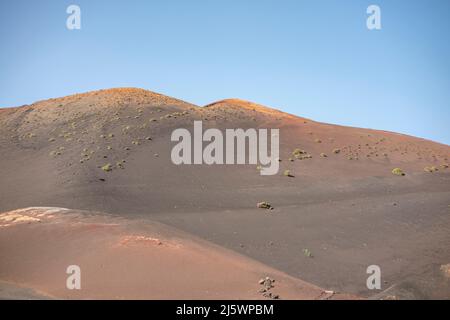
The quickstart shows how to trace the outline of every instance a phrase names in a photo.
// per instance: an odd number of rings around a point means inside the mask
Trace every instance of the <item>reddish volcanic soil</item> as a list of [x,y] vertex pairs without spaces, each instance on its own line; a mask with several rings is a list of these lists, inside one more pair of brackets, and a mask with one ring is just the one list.
[[[38,102],[31,105],[0,110],[0,213],[30,207],[51,207],[72,208],[69,212],[58,212],[58,219],[43,223],[34,221],[0,228],[0,281],[0,295],[8,297],[49,296],[69,298],[94,298],[115,296],[125,298],[204,298],[207,289],[211,298],[260,298],[258,280],[267,273],[279,280],[280,298],[315,298],[325,289],[363,297],[408,299],[423,298],[450,299],[450,285],[443,266],[450,264],[450,201],[449,146],[397,133],[319,123],[237,99],[224,100],[202,107],[140,89],[124,88],[98,91]],[[193,129],[193,120],[203,120],[203,128],[280,128],[280,170],[276,176],[261,176],[255,165],[174,165],[171,161],[171,132],[177,128]],[[65,292],[65,266],[75,253],[86,267],[85,278],[90,287],[80,292]],[[141,235],[139,227],[143,228],[142,236],[158,234],[164,244],[174,237],[183,243],[183,250],[156,246],[147,247],[144,242],[135,247],[112,247],[122,235]],[[368,290],[366,268],[370,265],[379,265],[382,273],[382,290]],[[171,269],[188,271],[196,281],[185,284],[181,278],[167,279]],[[83,231],[90,218],[102,225],[97,232]],[[132,275],[128,278],[121,273],[128,266],[123,259],[131,260]],[[268,201],[275,210],[257,209],[256,203]],[[161,277],[146,273],[148,265],[157,269]],[[196,274],[209,274],[208,282],[197,279]],[[404,177],[392,174],[393,168],[403,169]],[[232,276],[237,281],[221,281],[222,276]],[[119,220],[120,227],[103,227]],[[294,177],[283,176],[288,169]],[[101,275],[100,264],[108,271]],[[109,163],[111,171],[101,170]],[[156,281],[159,290],[150,289]],[[155,264],[156,257],[166,259]],[[226,266],[237,270],[230,274]]]
[[[158,223],[107,216],[103,214],[56,208],[28,208],[0,214],[0,250],[7,260],[2,261],[0,291],[10,295],[22,291],[23,298],[26,288],[33,288],[34,292],[28,292],[27,298],[100,299],[263,299],[265,293],[285,299],[329,299],[350,298],[350,296],[331,293],[266,266],[253,260],[172,229]],[[77,264],[81,270],[81,290],[67,290],[66,280],[69,275],[65,273],[67,266]],[[265,292],[259,292],[266,287],[258,282],[267,277],[274,281]]]

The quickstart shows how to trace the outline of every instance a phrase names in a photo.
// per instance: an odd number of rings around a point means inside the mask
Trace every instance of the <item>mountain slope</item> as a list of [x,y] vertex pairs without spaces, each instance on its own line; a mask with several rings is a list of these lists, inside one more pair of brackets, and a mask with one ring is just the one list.
[[[305,180],[353,179],[378,176],[412,187],[425,175],[424,168],[432,165],[444,171],[450,154],[449,147],[428,141],[394,133],[324,124],[296,117],[251,103],[235,99],[222,101],[202,108],[141,89],[111,89],[44,101],[28,106],[7,110],[0,115],[2,157],[1,161],[2,193],[8,201],[0,202],[0,209],[5,210],[47,202],[73,208],[90,208],[92,201],[98,209],[108,211],[117,207],[115,201],[134,201],[151,212],[158,207],[169,209],[174,205],[195,208],[202,207],[202,200],[188,201],[184,188],[200,194],[205,186],[212,197],[203,204],[222,207],[220,202],[231,203],[235,190],[267,183],[292,187],[304,187]],[[255,166],[174,166],[170,159],[171,144],[170,133],[177,128],[192,129],[194,120],[202,120],[204,128],[280,128],[281,159],[279,175],[271,177],[261,177]],[[401,182],[390,173],[394,167],[401,167],[407,174]],[[298,147],[313,157],[299,161],[292,153]],[[284,170],[289,170],[298,178],[286,179],[283,175]],[[100,168],[111,164],[111,172],[106,172]],[[240,203],[244,207],[253,207],[254,203]]]
[[[450,254],[443,246],[448,237],[450,225],[447,203],[450,196],[450,180],[447,165],[450,154],[450,147],[422,139],[389,132],[324,124],[237,99],[224,100],[202,107],[140,89],[122,88],[92,92],[38,102],[28,106],[0,110],[0,212],[34,206],[62,207],[149,218],[169,224],[244,254],[320,286],[366,295],[364,265],[377,264],[371,257],[379,261],[388,261],[397,255],[402,257],[403,272],[414,274],[430,263],[448,263]],[[192,131],[194,120],[202,120],[204,128],[280,128],[280,170],[276,176],[261,176],[255,165],[173,165],[170,157],[171,147],[170,135],[175,128],[186,128]],[[268,200],[275,208],[270,215],[256,208],[256,203]],[[398,268],[389,264],[387,278],[400,277]],[[435,247],[436,255],[423,260],[416,258]],[[315,253],[315,258],[307,260],[301,252],[306,247]],[[407,174],[398,177],[390,172],[398,166]],[[293,151],[301,148],[308,157],[295,157]],[[351,277],[357,270],[361,276],[356,286]],[[394,249],[386,249],[384,243],[399,244]],[[333,262],[342,265],[340,272],[332,269]],[[424,167],[436,167],[436,173],[425,172]],[[285,170],[290,170],[293,178],[282,175]],[[413,230],[419,230],[424,233],[418,238]],[[369,244],[372,251],[360,249]],[[326,251],[329,247],[334,248],[332,255]],[[406,261],[418,263],[408,267]],[[353,250],[356,259],[346,250]]]

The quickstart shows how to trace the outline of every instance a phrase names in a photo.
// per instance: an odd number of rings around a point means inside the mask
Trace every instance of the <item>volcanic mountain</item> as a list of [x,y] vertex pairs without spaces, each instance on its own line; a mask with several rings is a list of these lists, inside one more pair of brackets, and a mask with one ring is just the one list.
[[[450,262],[450,203],[449,146],[397,133],[320,123],[239,99],[222,100],[202,107],[142,89],[121,88],[97,91],[42,101],[20,107],[0,109],[0,212],[30,207],[56,207],[91,212],[101,212],[115,219],[119,217],[162,224],[239,254],[326,289],[369,297],[450,297],[448,282],[442,281],[440,267]],[[276,128],[280,130],[280,170],[276,176],[261,176],[257,165],[174,165],[171,160],[171,133],[178,128],[185,128],[191,131],[195,120],[201,120],[204,128],[232,129],[237,128]],[[366,267],[379,264],[383,277],[382,293],[366,288]],[[7,265],[8,257],[2,257],[0,264],[0,279],[8,280]],[[269,202],[274,210],[259,209],[256,203]]]

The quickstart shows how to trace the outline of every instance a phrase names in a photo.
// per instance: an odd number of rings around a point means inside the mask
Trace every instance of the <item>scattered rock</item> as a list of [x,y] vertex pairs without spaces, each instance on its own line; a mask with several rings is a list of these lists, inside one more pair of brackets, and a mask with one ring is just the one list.
[[332,298],[335,294],[335,292],[330,290],[326,290],[322,292],[321,293],[318,298],[318,300],[328,300]]
[[258,203],[257,204],[257,208],[272,210],[274,209],[270,203],[266,202],[260,202]]
[[433,166],[428,167],[428,166],[424,168],[424,171],[427,172],[431,173],[435,172],[439,170],[437,167]]
[[271,299],[279,299],[279,295],[272,293],[271,291],[274,287],[275,280],[270,278],[271,277],[266,277],[264,278],[259,280],[259,284],[264,287],[257,291],[262,294],[265,297]]
[[274,280],[269,277],[264,277],[266,278],[260,279],[259,284],[264,286],[265,289],[270,289],[274,287],[273,284],[276,281]]
[[274,294],[271,292],[267,292],[263,293],[263,296],[270,299],[279,299],[279,295]]

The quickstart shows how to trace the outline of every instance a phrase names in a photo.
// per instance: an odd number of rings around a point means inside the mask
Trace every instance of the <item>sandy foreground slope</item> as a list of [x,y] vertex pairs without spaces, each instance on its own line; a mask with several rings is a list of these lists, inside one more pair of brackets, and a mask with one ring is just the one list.
[[[253,260],[190,236],[158,223],[139,220],[132,220],[100,214],[57,208],[28,208],[0,214],[0,250],[2,257],[0,264],[0,298],[16,298],[31,299],[38,298],[89,299],[265,299],[264,292],[259,292],[266,287],[258,282],[267,277],[275,281],[266,292],[284,299],[333,299],[351,297],[329,292],[266,266]],[[81,290],[69,290],[66,286],[66,270],[69,265],[78,265],[81,269]]]
[[[132,88],[118,88],[91,92],[42,101],[15,108],[0,109],[0,213],[30,207],[57,207],[107,213],[111,217],[148,222],[148,226],[165,225],[185,233],[187,239],[201,239],[264,265],[325,289],[366,297],[425,298],[450,299],[450,284],[443,271],[450,262],[450,146],[397,133],[327,124],[291,115],[253,103],[236,99],[228,99],[202,107],[145,90]],[[169,137],[176,128],[185,128],[191,131],[195,120],[202,120],[204,128],[278,128],[280,132],[280,170],[276,176],[261,176],[256,165],[173,165],[170,155],[173,144]],[[32,244],[46,241],[55,245],[63,240],[52,241],[53,233],[33,233],[37,224],[0,229],[1,247],[16,245],[5,240],[10,233],[25,227],[31,229],[13,236],[33,236]],[[22,259],[15,260],[14,251],[0,252],[0,274],[5,266],[19,271],[36,252],[17,242],[17,246],[23,249]],[[368,290],[366,268],[377,264],[382,270],[382,290]],[[83,240],[79,238],[67,240],[66,244],[78,243],[78,253],[90,245],[90,236]],[[255,207],[261,201],[271,202],[275,210],[263,210]],[[393,168],[402,168],[405,176],[392,175]],[[194,287],[183,292],[188,298]],[[111,171],[101,169],[109,163]],[[288,169],[293,177],[282,174]]]

